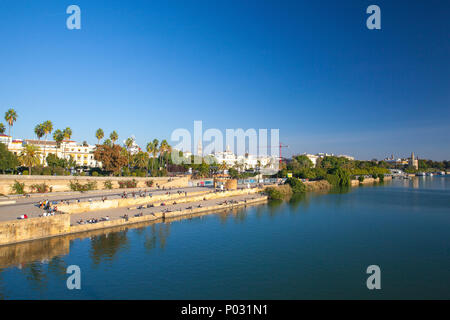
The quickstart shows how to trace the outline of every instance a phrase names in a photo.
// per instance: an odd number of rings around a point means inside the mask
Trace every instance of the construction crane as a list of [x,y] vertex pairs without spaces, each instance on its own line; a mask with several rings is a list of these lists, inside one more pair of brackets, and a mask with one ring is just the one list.
[[281,141],[279,144],[279,164],[281,169],[282,159],[282,148],[287,148],[290,146],[286,145],[284,145]]
[[279,150],[279,164],[281,168],[282,160],[282,148],[289,148],[289,146],[284,144],[281,141],[278,146],[274,146],[268,147],[266,148],[278,148]]

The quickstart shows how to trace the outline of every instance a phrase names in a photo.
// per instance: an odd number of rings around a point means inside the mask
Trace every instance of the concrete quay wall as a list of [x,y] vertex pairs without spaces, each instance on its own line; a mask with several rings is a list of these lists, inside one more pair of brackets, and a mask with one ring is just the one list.
[[10,187],[16,182],[25,183],[25,192],[31,193],[31,186],[34,184],[42,184],[44,183],[51,187],[53,192],[60,192],[71,191],[70,186],[70,182],[78,182],[81,184],[85,184],[89,182],[97,182],[97,190],[105,190],[104,181],[111,181],[113,189],[117,189],[120,187],[118,182],[121,181],[136,180],[137,184],[137,188],[148,188],[146,182],[150,180],[154,182],[153,186],[159,185],[159,186],[179,188],[189,186],[189,176],[177,177],[112,177],[60,176],[19,175],[0,175],[0,194],[14,194]]

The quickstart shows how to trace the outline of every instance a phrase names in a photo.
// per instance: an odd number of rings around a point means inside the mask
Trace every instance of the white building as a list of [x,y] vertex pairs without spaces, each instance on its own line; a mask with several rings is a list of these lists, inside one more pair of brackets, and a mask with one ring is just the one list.
[[54,154],[59,158],[63,158],[69,160],[71,156],[78,166],[95,167],[101,167],[101,162],[97,162],[94,157],[95,146],[79,144],[74,141],[66,140],[62,141],[58,148],[56,141],[49,141],[28,139],[22,140],[21,139],[13,140],[8,136],[4,135],[0,135],[0,142],[7,144],[8,150],[19,156],[23,150],[24,146],[28,144],[38,146],[40,153],[40,160],[42,164],[49,154]]

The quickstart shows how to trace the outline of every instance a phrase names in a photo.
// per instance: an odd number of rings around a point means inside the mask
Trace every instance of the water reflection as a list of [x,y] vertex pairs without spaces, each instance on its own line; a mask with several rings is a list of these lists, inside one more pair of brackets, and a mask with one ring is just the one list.
[[98,236],[91,237],[91,244],[90,255],[94,264],[97,265],[105,261],[112,262],[117,255],[120,250],[127,249],[129,245],[127,235],[128,229],[122,231],[111,233],[109,233]]

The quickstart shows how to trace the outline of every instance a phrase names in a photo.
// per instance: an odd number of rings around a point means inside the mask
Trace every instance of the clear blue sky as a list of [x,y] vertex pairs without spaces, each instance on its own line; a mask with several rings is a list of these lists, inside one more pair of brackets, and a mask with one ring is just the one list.
[[[12,106],[18,111],[19,118],[13,129],[14,137],[32,138],[34,125],[50,118],[56,128],[72,127],[74,140],[96,142],[94,131],[101,126],[107,134],[116,129],[121,141],[133,134],[141,145],[154,138],[168,139],[175,128],[193,129],[193,120],[202,120],[204,128],[279,128],[281,141],[289,145],[288,154],[326,152],[351,154],[361,159],[382,158],[391,154],[406,156],[413,150],[418,156],[437,160],[450,159],[450,1],[440,1],[230,1],[170,1],[2,0],[0,4],[0,110],[1,114]],[[365,10],[372,3],[381,7],[382,30],[367,30]],[[79,5],[82,12],[82,30],[66,29],[66,8],[71,4]]]

